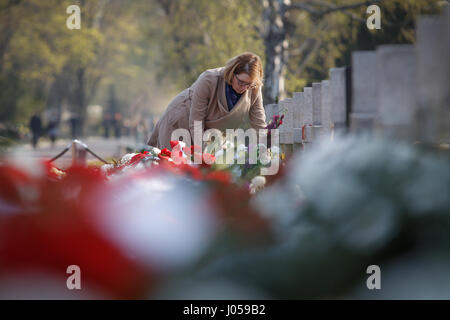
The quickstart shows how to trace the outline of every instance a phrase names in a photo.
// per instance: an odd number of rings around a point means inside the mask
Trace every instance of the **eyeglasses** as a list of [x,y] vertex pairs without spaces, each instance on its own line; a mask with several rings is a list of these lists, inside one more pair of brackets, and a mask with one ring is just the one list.
[[253,88],[256,86],[254,83],[248,83],[243,81],[238,78],[236,74],[234,74],[235,78],[236,78],[237,82],[240,87]]

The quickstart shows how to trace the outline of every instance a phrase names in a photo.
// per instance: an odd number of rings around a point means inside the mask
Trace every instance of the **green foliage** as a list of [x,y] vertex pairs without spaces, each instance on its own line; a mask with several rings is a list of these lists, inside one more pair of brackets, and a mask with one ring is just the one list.
[[[351,52],[355,50],[374,50],[379,44],[400,43],[413,43],[415,39],[415,21],[419,15],[439,13],[442,1],[436,0],[417,1],[413,0],[389,0],[378,4],[381,10],[381,30],[368,30],[366,22],[367,16],[366,12],[367,6],[363,6],[356,9],[335,12],[319,17],[311,15],[301,10],[291,11],[289,18],[290,23],[295,26],[290,34],[290,50],[286,79],[288,94],[298,90],[305,81],[305,85],[328,78],[328,70],[334,66],[350,66]],[[325,1],[336,6],[343,5],[343,0]],[[345,4],[358,3],[362,1],[345,1]]]
[[161,63],[158,69],[160,77],[169,77],[181,87],[189,86],[205,69],[223,66],[226,61],[232,57],[245,51],[252,51],[262,56],[264,51],[262,40],[258,32],[258,28],[261,18],[261,4],[257,1],[240,1],[234,0],[220,1],[198,0],[182,0],[178,1],[161,1],[163,10],[162,16],[158,18],[160,24],[150,25],[151,34],[159,41],[163,54]]
[[[0,1],[0,122],[25,125],[33,112],[49,109],[78,113],[84,119],[88,105],[97,104],[107,107],[110,87],[115,86],[119,110],[125,118],[138,123],[146,115],[161,113],[175,94],[192,83],[206,69],[222,66],[231,57],[245,51],[252,51],[264,58],[264,43],[260,33],[262,29],[262,2],[258,0],[239,1],[235,0],[214,1],[206,0],[156,0],[114,1],[110,0],[88,1],[32,0],[10,1]],[[382,14],[382,30],[368,31],[365,25],[366,7],[315,17],[301,10],[290,10],[286,22],[290,44],[286,78],[287,93],[301,90],[303,86],[328,77],[328,69],[337,65],[348,65],[351,50],[372,49],[380,43],[410,43],[414,41],[414,21],[419,14],[431,14],[439,11],[439,0],[409,1],[393,0],[380,3]],[[78,3],[81,7],[81,30],[69,30],[66,26],[67,6]],[[330,4],[340,5],[341,1],[326,0]]]

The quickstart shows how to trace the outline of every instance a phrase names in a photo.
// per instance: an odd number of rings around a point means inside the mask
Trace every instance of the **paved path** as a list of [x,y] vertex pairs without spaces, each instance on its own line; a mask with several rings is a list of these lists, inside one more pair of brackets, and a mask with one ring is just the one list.
[[[87,137],[89,138],[78,139],[88,145],[91,150],[104,159],[107,160],[112,157],[117,159],[124,155],[128,151],[133,151],[139,147],[134,139],[130,137],[123,137],[119,139],[114,138],[106,139],[102,137]],[[24,161],[46,159],[51,159],[62,151],[72,140],[58,140],[53,148],[51,146],[50,141],[40,140],[37,150],[32,148],[31,144],[23,144],[16,147],[11,150],[7,155],[13,158],[15,162],[20,161]],[[72,154],[70,149],[64,156],[55,161],[55,165],[62,168],[67,167],[72,162]],[[88,155],[87,160],[88,162],[97,160],[96,158],[89,154]]]

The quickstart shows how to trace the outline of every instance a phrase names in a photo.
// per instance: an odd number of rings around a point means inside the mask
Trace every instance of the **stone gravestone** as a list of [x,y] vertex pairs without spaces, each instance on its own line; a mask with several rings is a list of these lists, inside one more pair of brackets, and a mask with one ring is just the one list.
[[305,87],[304,90],[304,95],[303,93],[304,99],[303,105],[304,123],[306,125],[312,125],[313,123],[313,114],[312,93],[312,87]]
[[316,125],[321,125],[321,83],[313,83],[312,88],[312,93],[313,113],[313,124]]
[[301,149],[302,137],[302,127],[304,122],[303,109],[304,96],[303,92],[295,92],[293,95],[293,102],[292,100],[293,108],[293,124],[294,146],[294,151],[300,149]]
[[331,107],[330,86],[330,80],[323,80],[321,83],[321,117],[323,137],[328,140],[332,138],[332,129],[333,123],[332,125],[331,111],[332,105]]
[[378,47],[376,51],[377,67],[376,78],[378,82],[377,90],[378,92],[378,105],[376,114],[375,125],[376,132],[393,138],[397,138],[402,140],[411,141],[413,136],[413,123],[416,103],[415,98],[416,76],[415,50],[413,45],[384,45]]
[[323,132],[322,129],[322,111],[321,102],[322,104],[321,95],[321,83],[313,83],[312,86],[312,93],[313,115],[313,141],[321,138]]
[[284,114],[283,124],[279,127],[280,131],[280,144],[282,145],[282,149],[285,154],[291,154],[293,151],[294,136],[293,135],[293,108],[292,99],[287,98],[283,100],[279,103],[279,114]]
[[420,141],[428,143],[450,143],[450,9],[447,8],[445,15],[441,17],[420,17],[417,24],[417,37],[416,42],[417,56],[417,101],[418,105],[416,115],[416,138]]
[[377,107],[376,70],[376,53],[373,51],[354,51],[352,54],[352,111],[350,115],[350,128],[352,132],[368,132],[372,131]]
[[346,67],[340,68],[334,68],[330,69],[330,86],[331,102],[332,110],[331,115],[335,133],[341,133],[346,132],[347,125],[346,122],[347,113],[346,82]]
[[304,88],[303,101],[303,113],[304,117],[303,124],[304,127],[302,127],[304,134],[304,147],[307,147],[306,143],[307,144],[312,142],[313,137],[312,128],[313,130],[312,124],[313,126],[313,114],[312,91],[312,87],[306,87]]

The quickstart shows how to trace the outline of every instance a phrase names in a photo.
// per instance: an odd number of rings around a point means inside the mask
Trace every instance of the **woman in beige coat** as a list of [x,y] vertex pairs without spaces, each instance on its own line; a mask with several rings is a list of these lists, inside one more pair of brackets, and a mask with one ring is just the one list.
[[208,70],[202,73],[192,86],[179,93],[170,103],[163,115],[156,125],[147,145],[161,148],[170,148],[170,140],[177,140],[170,137],[175,129],[183,128],[190,131],[192,144],[194,135],[194,121],[202,121],[203,131],[213,128],[218,129],[225,133],[227,129],[237,129],[248,119],[251,126],[255,129],[262,129],[266,127],[266,120],[261,90],[263,77],[263,72],[261,60],[258,56],[252,53],[244,53],[229,60],[224,67]]

